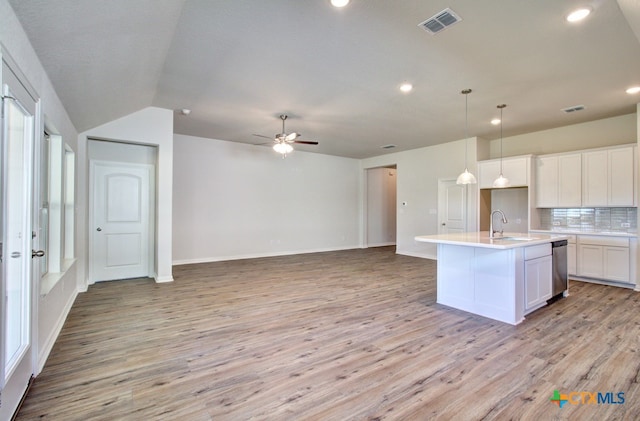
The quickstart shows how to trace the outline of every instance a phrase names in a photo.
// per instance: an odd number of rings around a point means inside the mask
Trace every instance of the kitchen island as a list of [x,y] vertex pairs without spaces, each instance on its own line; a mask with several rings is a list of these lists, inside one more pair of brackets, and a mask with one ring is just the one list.
[[489,232],[468,232],[414,237],[417,242],[437,243],[437,303],[514,325],[523,321],[525,315],[543,306],[552,295],[552,252],[551,243],[567,237],[562,235],[526,234],[505,234],[501,237],[489,238]]

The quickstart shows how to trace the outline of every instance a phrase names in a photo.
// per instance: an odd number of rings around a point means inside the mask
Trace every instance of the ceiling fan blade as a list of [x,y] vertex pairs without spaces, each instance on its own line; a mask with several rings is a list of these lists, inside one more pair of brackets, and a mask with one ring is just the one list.
[[254,136],[260,137],[268,139],[273,140],[273,138],[268,136],[257,134],[251,134]]
[[300,136],[300,134],[295,132],[293,132],[289,134],[285,136],[284,135],[284,140],[287,141],[291,141],[295,139]]
[[318,145],[318,142],[316,141],[312,141],[296,140],[291,143],[294,143],[301,144]]

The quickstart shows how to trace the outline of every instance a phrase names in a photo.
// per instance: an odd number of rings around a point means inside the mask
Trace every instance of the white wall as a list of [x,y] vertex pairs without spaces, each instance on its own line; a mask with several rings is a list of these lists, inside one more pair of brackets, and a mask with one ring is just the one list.
[[505,232],[525,233],[529,230],[528,223],[529,206],[528,187],[523,187],[519,188],[499,189],[491,189],[491,206],[492,210],[501,209],[509,222],[502,227],[499,214],[494,216],[494,229],[504,229]]
[[[632,143],[636,142],[637,132],[637,113],[577,124],[569,125],[557,128],[529,133],[521,135],[503,138],[503,156],[515,156],[529,154],[539,155],[610,146]],[[500,143],[499,139],[490,140],[490,156],[482,159],[500,158]]]
[[174,135],[173,257],[176,264],[353,248],[360,247],[359,161],[353,159],[296,151],[283,159],[268,147],[180,135]]
[[367,201],[365,220],[366,218],[366,246],[371,247],[389,245],[394,245],[396,242],[396,221],[397,217],[396,194],[396,184],[397,176],[395,168],[374,168],[366,171],[367,175],[366,180],[366,203]]
[[[43,116],[40,120],[38,134],[42,133],[44,126],[44,119],[61,136],[63,141],[77,151],[77,132],[70,120],[27,37],[12,9],[6,0],[0,0],[0,41],[4,50],[9,54],[41,99],[40,103]],[[37,320],[34,330],[34,341],[33,346],[36,353],[36,375],[41,370],[77,294],[76,284],[77,278],[76,265],[71,265],[49,293],[43,296],[38,295],[35,301],[35,313]],[[0,407],[0,419],[9,418],[13,411],[13,398],[5,393],[2,397],[2,407]]]
[[157,146],[156,183],[157,190],[156,203],[156,271],[155,278],[157,282],[172,282],[172,217],[173,153],[173,111],[154,107],[149,107],[82,133],[78,137],[78,223],[81,247],[78,253],[79,265],[79,290],[86,290],[88,282],[88,234],[87,230],[88,216],[88,140],[93,138],[153,146]]
[[[361,161],[363,172],[370,168],[395,165],[397,170],[397,226],[396,249],[399,254],[433,258],[437,257],[435,245],[415,242],[414,237],[418,235],[438,234],[438,179],[455,179],[465,169],[465,141],[461,140],[444,144],[370,158]],[[477,189],[469,186],[467,193],[468,227],[471,232],[477,229],[476,217]],[[469,157],[476,157],[477,138],[468,142]],[[469,159],[468,166],[469,171],[477,175],[477,165],[474,158]],[[399,206],[403,202],[407,202],[407,206]]]

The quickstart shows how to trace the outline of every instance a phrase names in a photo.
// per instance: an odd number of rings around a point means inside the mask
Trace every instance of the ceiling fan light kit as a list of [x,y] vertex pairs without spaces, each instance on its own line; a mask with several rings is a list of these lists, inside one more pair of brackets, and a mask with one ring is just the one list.
[[273,149],[277,152],[283,155],[283,158],[287,154],[293,152],[293,148],[290,144],[282,142],[284,143],[278,143],[274,144]]
[[[294,143],[301,144],[316,145],[319,143],[317,141],[313,141],[295,140],[302,134],[294,132],[287,134],[285,130],[285,121],[287,118],[287,114],[283,114],[278,117],[282,120],[282,132],[274,135],[273,141],[274,145],[272,146],[273,150],[281,154],[282,154],[283,158],[294,150],[292,144]],[[254,134],[254,136],[269,138],[269,137],[262,135],[258,134]]]

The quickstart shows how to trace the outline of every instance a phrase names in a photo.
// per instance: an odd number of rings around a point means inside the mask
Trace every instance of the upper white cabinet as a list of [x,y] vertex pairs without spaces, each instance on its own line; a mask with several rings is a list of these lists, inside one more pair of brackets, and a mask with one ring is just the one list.
[[608,168],[609,172],[608,179],[608,206],[632,206],[636,203],[634,183],[635,177],[635,167],[637,159],[637,147],[629,147],[608,150]]
[[582,183],[582,155],[579,153],[547,156],[536,157],[536,206],[542,208],[565,207],[580,207],[582,203],[581,187]]
[[[529,185],[529,171],[531,156],[511,157],[502,159],[502,170],[503,176],[510,180],[511,187],[521,187]],[[492,188],[494,180],[499,177],[500,173],[501,163],[500,159],[483,161],[478,162],[478,185],[480,189]]]
[[607,206],[635,206],[634,183],[635,178],[636,146],[625,147],[615,148],[585,152],[582,155],[582,206],[586,207]]
[[635,192],[635,182],[637,167],[637,145],[626,145],[621,147],[614,147],[568,153],[538,156],[535,160],[535,203],[537,208],[551,208],[600,207],[632,207],[637,205],[637,198]]

